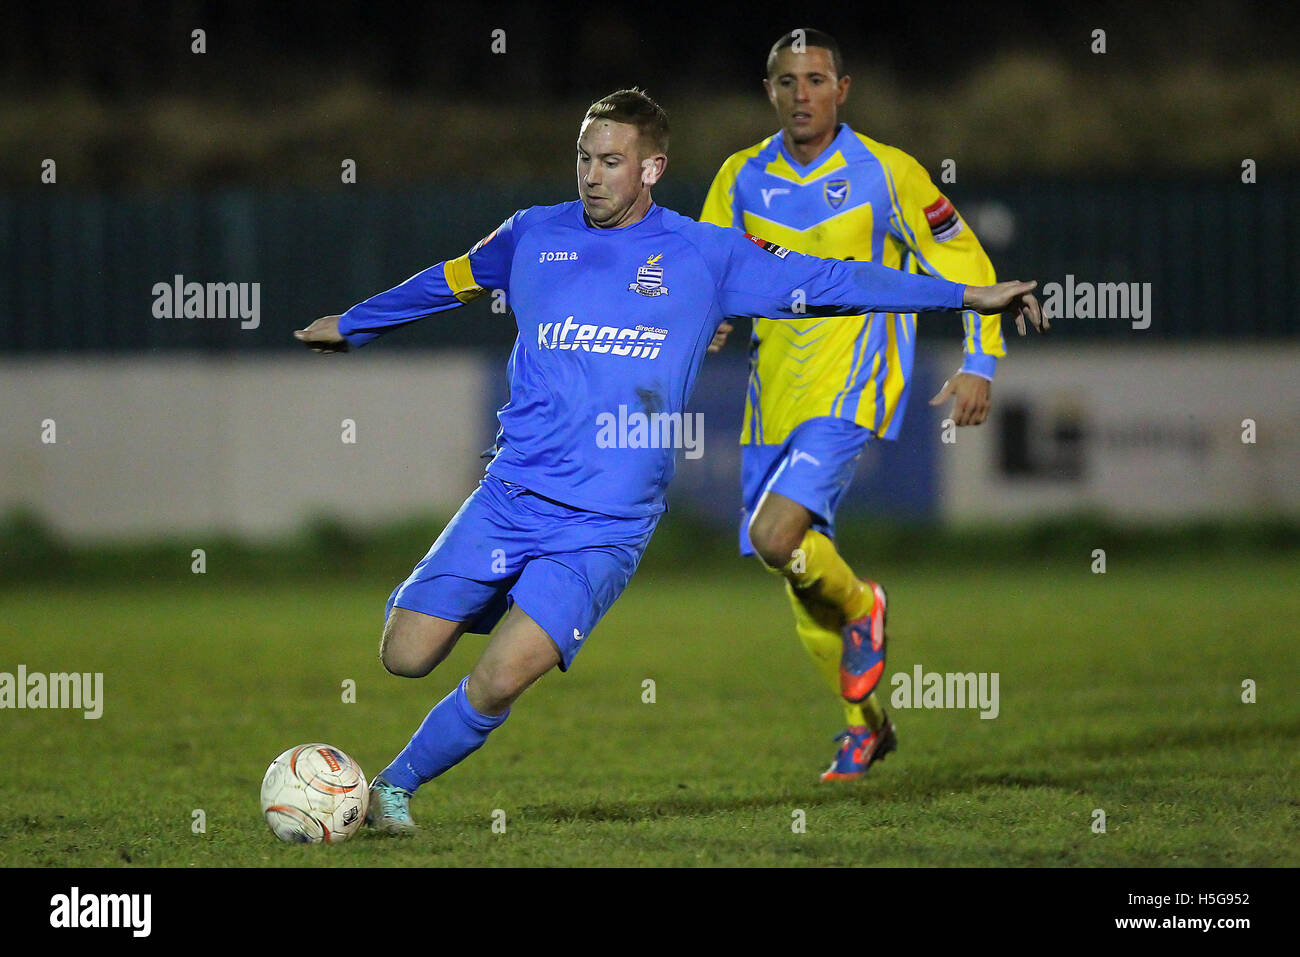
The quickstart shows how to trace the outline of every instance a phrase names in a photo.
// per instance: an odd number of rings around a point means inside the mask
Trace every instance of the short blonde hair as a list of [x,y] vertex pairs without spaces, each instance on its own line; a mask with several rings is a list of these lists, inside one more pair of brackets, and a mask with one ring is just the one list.
[[585,120],[604,119],[637,126],[639,147],[648,147],[647,154],[667,154],[669,141],[669,127],[667,113],[648,95],[636,88],[615,91],[589,106]]

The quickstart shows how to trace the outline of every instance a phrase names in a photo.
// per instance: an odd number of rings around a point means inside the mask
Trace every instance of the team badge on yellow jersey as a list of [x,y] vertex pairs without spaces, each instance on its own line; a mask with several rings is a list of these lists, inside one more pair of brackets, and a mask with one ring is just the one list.
[[850,180],[844,179],[836,179],[826,181],[823,190],[823,194],[827,204],[833,209],[839,209],[844,205],[848,198],[851,186]]

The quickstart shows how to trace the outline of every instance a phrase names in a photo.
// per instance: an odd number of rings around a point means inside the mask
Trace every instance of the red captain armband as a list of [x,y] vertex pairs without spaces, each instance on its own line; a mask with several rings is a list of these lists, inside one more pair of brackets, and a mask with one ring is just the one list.
[[941,194],[935,202],[924,208],[924,213],[933,236],[936,242],[946,242],[962,232],[963,224],[951,202]]
[[790,250],[787,248],[745,232],[745,237],[765,251],[783,259],[789,254]]

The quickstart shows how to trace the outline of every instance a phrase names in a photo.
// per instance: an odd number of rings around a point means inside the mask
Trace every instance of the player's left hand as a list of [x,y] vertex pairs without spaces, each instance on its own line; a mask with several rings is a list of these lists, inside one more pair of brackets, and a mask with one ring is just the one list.
[[1039,334],[1050,329],[1050,322],[1042,312],[1040,304],[1032,293],[1038,283],[1013,280],[999,283],[992,286],[967,286],[964,297],[963,306],[984,314],[1001,313],[1005,311],[1014,311],[1018,333],[1022,336],[1027,332],[1026,319]]
[[304,329],[294,331],[294,337],[317,353],[329,354],[348,351],[349,344],[339,331],[338,326],[340,315],[321,317]]
[[991,383],[985,378],[972,374],[959,371],[945,382],[940,391],[930,400],[929,405],[937,406],[951,398],[956,398],[951,416],[957,426],[979,425],[986,421],[991,403]]
[[729,334],[734,328],[732,324],[724,320],[717,328],[707,350],[710,354],[719,352],[725,344]]

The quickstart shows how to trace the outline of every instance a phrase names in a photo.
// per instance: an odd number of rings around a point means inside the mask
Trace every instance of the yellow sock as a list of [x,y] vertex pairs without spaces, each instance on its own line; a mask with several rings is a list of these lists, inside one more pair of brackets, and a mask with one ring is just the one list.
[[838,553],[833,542],[823,534],[813,529],[809,529],[787,564],[780,571],[804,599],[816,603],[828,603],[841,611],[846,620],[853,620],[870,613],[874,605],[874,594],[855,575],[852,570]]
[[797,633],[803,646],[844,710],[847,725],[856,726],[866,725],[876,731],[884,724],[884,713],[874,693],[859,704],[847,702],[841,697],[839,668],[842,649],[840,629],[844,621],[843,612],[833,605],[796,591],[788,579],[784,584],[795,615]]
[[879,730],[885,722],[885,713],[874,691],[859,706],[864,718],[862,722],[873,730]]

